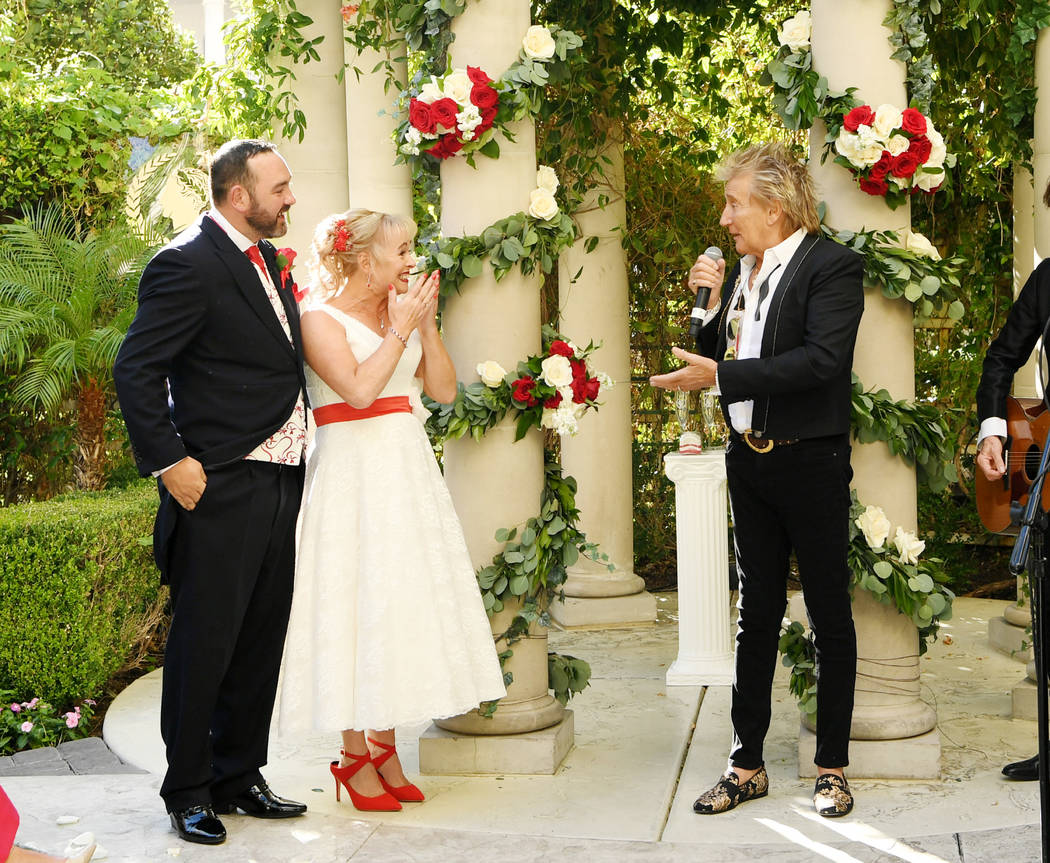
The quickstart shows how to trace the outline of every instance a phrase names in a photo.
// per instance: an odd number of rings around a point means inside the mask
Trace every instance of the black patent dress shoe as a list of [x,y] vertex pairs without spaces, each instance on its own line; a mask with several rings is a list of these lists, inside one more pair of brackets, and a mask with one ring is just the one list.
[[1002,774],[1008,778],[1017,781],[1034,781],[1039,779],[1038,754],[1031,758],[1007,764],[1002,769]]
[[265,782],[252,786],[228,801],[215,804],[215,811],[221,814],[236,814],[238,809],[250,816],[261,818],[285,818],[303,815],[307,810],[306,804],[291,801],[275,795]]
[[169,811],[169,815],[172,826],[180,838],[188,842],[213,845],[222,844],[226,839],[226,831],[220,819],[216,817],[214,810],[210,805],[199,805],[182,809]]

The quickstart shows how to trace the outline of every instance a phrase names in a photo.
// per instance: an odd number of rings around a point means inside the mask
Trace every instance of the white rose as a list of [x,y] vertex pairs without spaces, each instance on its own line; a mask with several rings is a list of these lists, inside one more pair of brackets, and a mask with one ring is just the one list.
[[895,134],[890,136],[886,144],[886,148],[892,156],[896,156],[908,149],[910,145],[910,140],[904,135]]
[[432,77],[430,81],[423,85],[417,99],[427,104],[431,104],[444,96],[441,87],[436,78]]
[[559,211],[559,207],[552,193],[546,189],[540,188],[536,188],[530,194],[530,203],[528,211],[532,217],[548,221],[556,216]]
[[932,146],[930,155],[924,164],[928,167],[938,168],[942,166],[947,155],[946,147],[942,135],[929,124],[927,132],[927,136],[930,141]]
[[545,189],[552,194],[556,192],[560,184],[556,173],[553,168],[545,165],[540,165],[537,172],[536,184],[538,188]]
[[522,40],[523,50],[526,56],[531,59],[549,59],[554,55],[556,47],[554,39],[548,29],[539,25],[530,26]]
[[913,176],[913,185],[918,187],[924,191],[932,191],[938,188],[945,180],[945,175],[942,169],[932,173],[924,171],[920,168]]
[[457,113],[457,127],[463,136],[467,136],[474,131],[477,126],[481,124],[482,118],[476,105],[471,104],[462,111]]
[[929,239],[922,234],[917,232],[909,231],[905,246],[906,249],[922,257],[927,257],[936,261],[941,260],[941,255]]
[[902,111],[891,104],[883,104],[876,109],[874,119],[872,125],[878,135],[884,140],[888,139],[892,132],[900,127],[902,122]]
[[477,373],[485,385],[491,388],[497,387],[502,383],[507,372],[497,361],[489,360],[475,366]]
[[812,25],[810,12],[802,11],[784,22],[778,36],[779,44],[788,46],[793,51],[798,51],[802,49],[808,49],[810,45]]
[[572,370],[568,358],[558,355],[545,358],[541,363],[541,377],[546,384],[556,388],[568,386],[572,383]]
[[456,69],[444,79],[443,88],[443,95],[454,100],[460,105],[470,105],[470,95],[473,85],[466,71],[462,69]]
[[884,545],[889,534],[891,524],[880,506],[868,505],[865,510],[854,522],[862,532],[870,548],[877,549]]
[[894,543],[898,551],[899,560],[905,564],[917,564],[919,556],[925,548],[925,542],[917,538],[913,533],[905,531],[900,527],[898,527],[895,534]]
[[882,150],[882,144],[875,139],[871,130],[862,125],[859,130],[863,134],[858,134],[843,130],[836,140],[835,149],[850,162],[855,168],[862,169],[875,164],[881,158]]

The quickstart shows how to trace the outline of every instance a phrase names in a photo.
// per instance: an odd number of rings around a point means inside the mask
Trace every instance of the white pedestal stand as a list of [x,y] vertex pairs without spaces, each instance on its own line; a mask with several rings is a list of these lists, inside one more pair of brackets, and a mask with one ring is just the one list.
[[675,485],[677,555],[679,607],[679,653],[666,674],[666,685],[731,685],[734,675],[734,662],[730,634],[728,562],[727,497],[725,450],[718,449],[686,455],[675,452],[664,455],[665,473]]

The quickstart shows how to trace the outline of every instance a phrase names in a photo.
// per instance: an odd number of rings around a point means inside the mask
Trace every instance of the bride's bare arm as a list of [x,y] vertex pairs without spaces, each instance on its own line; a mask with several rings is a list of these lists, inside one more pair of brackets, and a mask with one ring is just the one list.
[[389,381],[404,349],[403,344],[396,336],[388,332],[377,350],[363,362],[358,363],[347,341],[345,330],[341,324],[325,312],[313,310],[303,313],[301,321],[304,355],[306,361],[318,376],[348,404],[356,408],[365,408],[372,404]]

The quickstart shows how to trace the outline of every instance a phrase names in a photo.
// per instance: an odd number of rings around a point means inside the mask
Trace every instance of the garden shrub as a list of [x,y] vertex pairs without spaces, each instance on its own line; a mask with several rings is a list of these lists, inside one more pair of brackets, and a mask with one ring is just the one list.
[[152,555],[152,524],[156,506],[156,490],[153,482],[143,482],[118,491],[70,494],[45,502],[23,504],[0,510],[0,690],[12,690],[25,699],[37,697],[62,706],[100,693],[108,678],[121,668],[158,619],[164,599]]

